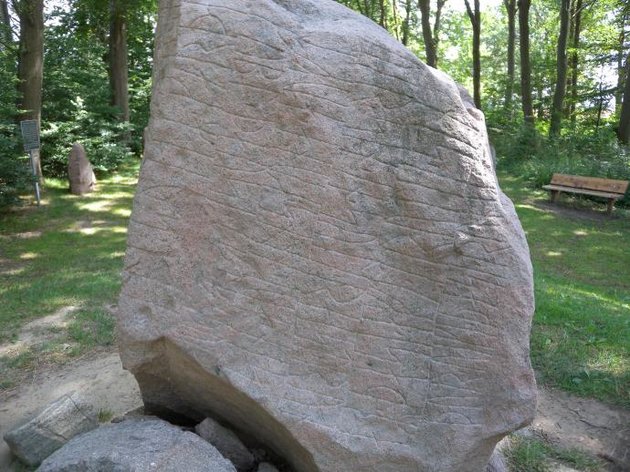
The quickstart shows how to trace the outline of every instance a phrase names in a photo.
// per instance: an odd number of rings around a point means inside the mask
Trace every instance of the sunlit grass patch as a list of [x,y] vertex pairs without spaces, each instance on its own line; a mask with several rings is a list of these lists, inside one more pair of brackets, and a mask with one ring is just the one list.
[[137,178],[138,162],[133,160],[121,173],[99,180],[96,192],[80,197],[69,194],[67,181],[47,178],[44,203],[41,208],[24,207],[0,217],[0,301],[0,344],[18,333],[21,327],[33,319],[44,317],[66,306],[72,305],[97,310],[115,302],[120,286],[120,275],[125,251],[127,227]]
[[536,311],[532,334],[532,360],[540,381],[544,384],[559,387],[571,392],[630,407],[630,220],[622,210],[617,218],[609,218],[585,208],[582,213],[566,214],[554,207],[544,207],[547,197],[545,193],[528,189],[521,180],[513,176],[501,175],[501,182],[506,193],[513,199],[528,239],[535,271]]
[[552,472],[557,470],[556,464],[561,463],[569,466],[577,470],[587,472],[593,472],[601,470],[602,465],[600,461],[589,456],[585,453],[576,449],[566,449],[555,446],[544,440],[536,437],[528,438],[515,436],[510,439],[510,445],[507,449],[506,454],[509,464],[510,472]]
[[92,309],[90,310],[82,310],[75,314],[73,320],[68,328],[69,337],[79,345],[83,350],[99,346],[107,346],[112,344],[114,340],[114,319],[111,314],[102,309]]

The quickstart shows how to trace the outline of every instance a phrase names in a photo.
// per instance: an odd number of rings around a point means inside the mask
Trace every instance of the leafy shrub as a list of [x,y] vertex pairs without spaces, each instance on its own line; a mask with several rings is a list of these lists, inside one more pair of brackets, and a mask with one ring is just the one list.
[[0,83],[4,84],[0,88],[0,210],[19,202],[19,196],[27,192],[33,180],[30,171],[27,160],[19,159],[20,153],[17,128],[14,122],[16,110],[13,105],[16,101],[16,88],[12,85],[16,83],[15,64],[11,50],[0,51]]
[[4,154],[2,145],[0,142],[0,210],[20,202],[19,197],[28,191],[33,182],[33,178],[29,169],[28,162],[23,159],[19,159],[10,154]]
[[[578,132],[571,132],[560,138],[550,139],[544,137],[531,127],[524,126],[519,129],[507,131],[490,129],[499,159],[499,166],[516,175],[522,176],[533,186],[538,188],[549,183],[554,173],[560,173],[623,180],[630,180],[630,149],[619,144],[612,130],[606,129],[594,133]],[[623,205],[630,205],[630,197],[627,196],[619,202]]]
[[42,150],[42,167],[45,175],[56,176],[66,176],[67,170],[68,156],[74,143],[79,142],[85,147],[87,156],[96,172],[103,173],[117,169],[122,162],[130,155],[129,147],[120,138],[129,132],[130,125],[112,121],[106,115],[87,111],[79,103],[74,120],[43,123],[42,140],[45,143]]

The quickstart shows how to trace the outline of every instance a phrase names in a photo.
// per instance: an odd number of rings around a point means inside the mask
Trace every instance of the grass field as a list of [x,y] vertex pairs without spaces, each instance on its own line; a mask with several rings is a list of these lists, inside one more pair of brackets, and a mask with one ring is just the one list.
[[610,218],[602,214],[604,205],[582,200],[568,200],[556,206],[548,205],[546,193],[528,189],[520,179],[504,174],[499,176],[504,190],[513,200],[528,238],[535,271],[536,299],[536,311],[532,334],[532,360],[540,382],[546,385],[555,386],[579,395],[591,397],[630,408],[630,217],[627,210],[616,210],[616,217]]
[[[595,213],[590,202],[565,203],[557,207],[547,206],[545,193],[530,190],[517,178],[502,173],[500,177],[504,190],[515,202],[530,244],[535,270],[537,307],[532,336],[532,359],[541,383],[630,408],[630,216],[627,210],[618,212],[620,216],[612,219]],[[71,196],[67,191],[65,182],[49,180],[43,208],[24,208],[0,218],[0,345],[16,340],[18,332],[32,320],[52,315],[67,307],[74,307],[68,325],[40,344],[0,355],[0,388],[13,386],[21,371],[52,361],[59,361],[113,342],[113,321],[106,308],[116,302],[125,247],[126,231],[135,186],[136,164],[100,182],[98,192],[84,197]],[[571,211],[572,206],[583,207]]]
[[[67,182],[51,179],[47,180],[43,203],[40,208],[32,206],[22,207],[11,213],[0,215],[0,345],[8,346],[0,357],[0,388],[12,387],[24,371],[37,366],[74,357],[98,346],[112,344],[114,320],[107,310],[116,300],[120,286],[120,274],[125,250],[127,226],[135,187],[138,162],[130,164],[122,171],[99,181],[97,192],[81,197],[70,195],[67,189]],[[12,350],[10,343],[17,340],[17,333],[34,320],[49,317],[70,307],[71,314],[62,329],[56,324],[35,343],[23,346],[16,344]]]

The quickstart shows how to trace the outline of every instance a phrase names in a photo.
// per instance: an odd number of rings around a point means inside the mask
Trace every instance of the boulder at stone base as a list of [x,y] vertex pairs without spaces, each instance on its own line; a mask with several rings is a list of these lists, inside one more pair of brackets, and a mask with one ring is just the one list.
[[5,434],[4,439],[7,443],[12,453],[24,463],[32,467],[36,466],[76,435],[92,430],[99,425],[92,405],[79,393],[73,393],[61,397],[50,405],[36,417],[20,427]]
[[207,418],[195,427],[195,431],[199,436],[213,445],[222,455],[233,463],[238,472],[249,472],[254,465],[254,458],[252,454],[243,444],[234,432],[224,427],[211,418]]
[[155,418],[140,418],[103,426],[89,433],[76,437],[43,462],[38,472],[158,472],[236,472],[232,464],[226,459],[210,444],[191,432],[186,432],[171,424]]

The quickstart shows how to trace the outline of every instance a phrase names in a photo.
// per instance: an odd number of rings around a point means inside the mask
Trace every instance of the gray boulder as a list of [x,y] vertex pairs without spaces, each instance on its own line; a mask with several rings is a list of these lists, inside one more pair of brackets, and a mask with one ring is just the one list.
[[93,406],[78,392],[63,396],[51,404],[36,417],[24,425],[5,434],[4,439],[9,446],[11,452],[23,462],[30,466],[36,466],[76,435],[89,431],[97,427],[98,423]]
[[252,454],[243,444],[234,432],[222,426],[211,418],[207,418],[195,427],[195,431],[199,436],[212,444],[222,455],[233,463],[238,472],[248,472],[254,465],[254,458]]
[[529,332],[534,307],[532,269],[526,240],[512,205],[498,187],[483,115],[448,76],[425,65],[375,23],[330,0],[161,0],[157,35],[151,115],[143,164],[131,219],[118,319],[119,343],[124,366],[135,374],[148,410],[215,419],[261,441],[299,472],[417,472],[479,472],[485,469],[498,439],[534,418],[536,390],[529,358]]
[[88,433],[75,438],[43,462],[38,472],[222,472],[235,472],[234,467],[211,445],[193,433],[183,431],[179,428],[159,419],[144,418],[127,420],[119,423],[107,425]]
[[91,165],[87,157],[84,147],[79,143],[75,143],[72,148],[68,161],[68,175],[71,193],[77,195],[93,192],[96,187],[96,178]]
[[276,467],[269,463],[260,463],[257,469],[257,472],[278,472],[278,470]]
[[507,464],[507,460],[504,454],[500,448],[496,448],[492,455],[485,472],[510,472]]

